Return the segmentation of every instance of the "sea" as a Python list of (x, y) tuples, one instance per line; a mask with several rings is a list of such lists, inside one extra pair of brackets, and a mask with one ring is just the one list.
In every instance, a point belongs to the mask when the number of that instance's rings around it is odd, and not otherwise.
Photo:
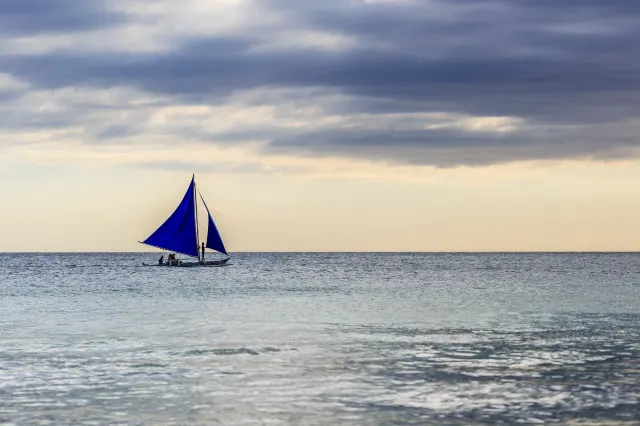
[(50, 254), (2, 254), (0, 265), (0, 425), (266, 425), (639, 425), (640, 417), (640, 253), (233, 253), (230, 266), (201, 268), (164, 268), (143, 266), (143, 262), (157, 263), (158, 253), (130, 253)]

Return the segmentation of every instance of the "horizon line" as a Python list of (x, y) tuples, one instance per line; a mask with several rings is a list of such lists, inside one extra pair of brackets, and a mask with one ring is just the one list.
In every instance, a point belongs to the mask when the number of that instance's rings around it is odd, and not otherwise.
[[(254, 254), (258, 253), (263, 254), (574, 254), (636, 254), (640, 254), (640, 249), (638, 250), (534, 250), (500, 251), (493, 250), (487, 251), (404, 251), (242, 251), (228, 252), (231, 254)], [(156, 254), (159, 252), (123, 251), (0, 251), (0, 254)]]

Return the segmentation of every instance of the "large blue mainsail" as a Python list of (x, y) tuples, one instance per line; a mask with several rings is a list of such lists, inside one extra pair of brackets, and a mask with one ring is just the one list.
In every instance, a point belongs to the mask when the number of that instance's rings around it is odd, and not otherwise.
[(200, 195), (201, 199), (207, 211), (208, 215), (208, 230), (206, 243), (206, 247), (215, 250), (228, 256), (227, 252), (225, 248), (220, 234), (217, 228), (209, 210), (201, 194)]
[(198, 244), (196, 230), (195, 203), (195, 177), (193, 177), (186, 194), (177, 208), (171, 216), (150, 236), (143, 243), (145, 244), (195, 257), (198, 257)]

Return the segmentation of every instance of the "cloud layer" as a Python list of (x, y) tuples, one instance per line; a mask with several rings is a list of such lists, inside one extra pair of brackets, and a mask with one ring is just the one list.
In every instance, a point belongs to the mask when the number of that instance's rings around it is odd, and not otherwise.
[(90, 145), (194, 142), (225, 145), (255, 144), (263, 155), (334, 156), (400, 163), (442, 166), (488, 164), (532, 159), (591, 158), (617, 158), (635, 155), (639, 143), (640, 77), (640, 3), (628, 0), (564, 2), (541, 0), (416, 0), (299, 2), (291, 0), (239, 1), (141, 1), (113, 2), (82, 0), (7, 0), (0, 3), (0, 127), (6, 145), (26, 143), (36, 135), (50, 141), (71, 138)]

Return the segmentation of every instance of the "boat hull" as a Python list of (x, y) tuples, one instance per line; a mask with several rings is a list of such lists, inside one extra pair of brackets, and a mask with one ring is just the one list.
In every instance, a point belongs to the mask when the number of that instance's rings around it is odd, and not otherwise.
[(161, 263), (152, 264), (148, 264), (143, 262), (143, 266), (148, 266), (171, 267), (191, 267), (224, 266), (228, 265), (229, 258), (225, 259), (212, 261), (179, 261), (181, 260), (168, 261)]

